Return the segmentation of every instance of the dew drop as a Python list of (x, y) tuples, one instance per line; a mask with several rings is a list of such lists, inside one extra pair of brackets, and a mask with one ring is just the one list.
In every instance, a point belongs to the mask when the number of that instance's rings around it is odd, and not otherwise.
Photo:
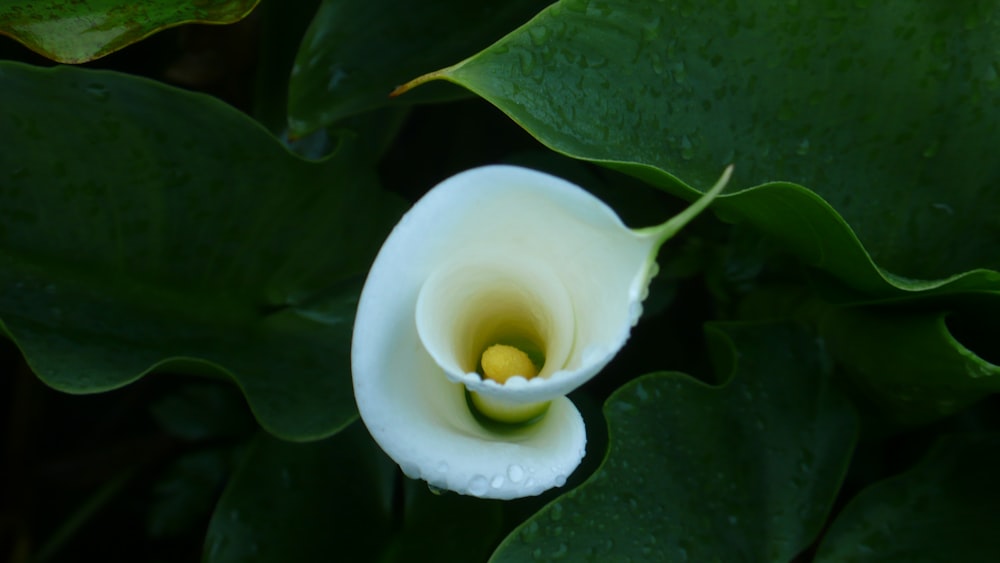
[(954, 209), (949, 205), (945, 203), (934, 203), (930, 206), (935, 209), (943, 212), (949, 215), (954, 215), (955, 213)]
[(548, 38), (549, 31), (546, 27), (537, 26), (529, 29), (529, 34), (532, 42), (535, 46), (539, 46), (544, 45)]
[(553, 521), (557, 521), (561, 520), (563, 514), (563, 510), (562, 505), (558, 504), (554, 504), (550, 511), (550, 517)]
[(489, 485), (487, 478), (481, 475), (473, 477), (468, 486), (468, 491), (475, 496), (481, 496), (487, 492)]
[(801, 156), (804, 156), (808, 154), (810, 147), (810, 143), (808, 139), (803, 139), (798, 145), (796, 149), (796, 153)]
[(640, 401), (646, 401), (649, 399), (649, 395), (645, 388), (643, 387), (641, 383), (638, 383), (635, 388), (635, 392), (637, 397)]
[(337, 87), (350, 75), (345, 70), (339, 67), (332, 68), (332, 70), (327, 83), (327, 90), (332, 92), (337, 89)]
[(498, 489), (502, 487), (504, 483), (504, 476), (498, 475), (491, 480), (490, 485), (493, 489)]
[(693, 147), (691, 142), (689, 138), (685, 135), (681, 140), (681, 157), (685, 160), (690, 160), (694, 157)]
[(510, 481), (514, 483), (519, 483), (524, 479), (525, 473), (523, 469), (519, 464), (513, 464), (507, 468), (507, 476)]
[(658, 53), (653, 53), (651, 57), (652, 67), (653, 71), (658, 75), (662, 74), (664, 70), (663, 66), (662, 61)]
[(525, 527), (522, 532), (523, 537), (527, 541), (531, 541), (537, 538), (539, 530), (539, 525), (536, 521), (532, 520)]
[(107, 90), (104, 85), (97, 83), (91, 83), (86, 86), (85, 90), (92, 95), (99, 101), (105, 101), (110, 98), (110, 94)]
[(535, 62), (534, 55), (529, 51), (522, 51), (520, 58), (521, 66), (521, 70), (523, 74), (528, 75), (532, 74), (535, 66)]

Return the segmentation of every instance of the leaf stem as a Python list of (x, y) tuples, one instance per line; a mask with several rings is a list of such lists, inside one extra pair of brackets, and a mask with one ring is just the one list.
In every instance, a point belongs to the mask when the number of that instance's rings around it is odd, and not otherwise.
[(443, 78), (453, 67), (448, 67), (419, 76), (397, 87), (389, 93), (388, 97), (393, 98), (397, 97), (418, 86), (434, 80)]
[(672, 237), (697, 216), (723, 191), (730, 179), (735, 165), (730, 164), (725, 169), (716, 183), (697, 200), (683, 211), (662, 224), (638, 230), (635, 232), (656, 238), (657, 248)]

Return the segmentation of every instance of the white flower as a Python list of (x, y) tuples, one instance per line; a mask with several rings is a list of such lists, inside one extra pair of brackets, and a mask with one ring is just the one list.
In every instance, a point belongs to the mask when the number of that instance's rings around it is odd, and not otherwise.
[(577, 186), (547, 174), (511, 166), (489, 166), (463, 172), (437, 185), (402, 218), (383, 246), (370, 271), (357, 310), (352, 347), (354, 390), (361, 417), (376, 441), (410, 478), (425, 480), (433, 486), (479, 497), (506, 499), (538, 494), (563, 483), (584, 456), (586, 437), (583, 419), (566, 395), (598, 373), (623, 346), (640, 315), (660, 244), (701, 211), (725, 184), (729, 170), (712, 190), (683, 213), (658, 227), (630, 231), (609, 207)]

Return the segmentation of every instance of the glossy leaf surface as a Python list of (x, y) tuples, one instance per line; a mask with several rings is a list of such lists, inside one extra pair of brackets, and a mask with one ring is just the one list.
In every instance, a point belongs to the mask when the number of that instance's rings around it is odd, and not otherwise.
[[(430, 492), (425, 483), (402, 479), (395, 465), (383, 455), (359, 422), (330, 439), (308, 444), (288, 444), (263, 436), (257, 441), (228, 486), (213, 515), (205, 545), (204, 560), (209, 563), (240, 562), (324, 562), (333, 559), (387, 562), (428, 561), (457, 563), (485, 560), (500, 531), (502, 503), (449, 494), (441, 495)], [(400, 519), (390, 518), (397, 508)]]
[(178, 0), (145, 0), (141, 2), (126, 0), (93, 0), (79, 1), (57, 0), (0, 0), (0, 34), (8, 35), (45, 57), (62, 63), (82, 63), (102, 57), (163, 29), (185, 23), (206, 23), (223, 24), (236, 22), (251, 12), (260, 0), (212, 0), (197, 2)]
[(897, 476), (878, 483), (865, 490), (848, 505), (836, 520), (822, 542), (816, 560), (821, 563), (841, 561), (872, 562), (929, 562), (959, 559), (966, 561), (989, 561), (997, 555), (996, 532), (1000, 519), (995, 508), (1000, 501), (1000, 492), (992, 485), (1000, 468), (1000, 437), (993, 435), (958, 435), (944, 438), (917, 466)]
[(289, 561), (318, 562), (342, 557), (352, 561), (375, 561), (380, 542), (391, 526), (390, 515), (395, 468), (368, 438), (361, 424), (356, 424), (337, 435), (324, 441), (306, 444), (285, 443), (264, 435), (259, 438), (223, 493), (208, 529), (203, 560), (208, 563)]
[[(823, 335), (831, 354), (848, 367), (847, 372), (858, 387), (879, 406), (879, 412), (887, 421), (902, 424), (922, 423), (955, 413), (970, 404), (1000, 390), (1000, 367), (981, 357), (958, 340), (949, 328), (946, 313), (931, 311), (865, 308), (834, 310), (823, 321)], [(995, 330), (995, 321), (982, 328)]]
[(821, 3), (755, 2), (630, 2), (622, 0), (563, 0), (480, 54), (430, 76), (459, 83), (493, 103), (547, 145), (559, 152), (626, 170), (681, 196), (693, 198), (695, 186), (707, 185), (728, 162), (737, 164), (731, 193), (715, 206), (728, 219), (748, 222), (781, 241), (806, 262), (824, 268), (859, 290), (887, 296), (940, 286), (906, 278), (942, 279), (952, 284), (997, 288), (997, 273), (973, 270), (1000, 267), (997, 199), (984, 197), (1000, 179), (1000, 166), (992, 151), (1000, 141), (1000, 87), (996, 45), (1000, 44), (1000, 5), (995, 0), (954, 4), (895, 1), (837, 7)]
[(721, 560), (788, 561), (818, 535), (839, 487), (854, 445), (858, 421), (845, 399), (830, 386), (823, 353), (807, 335), (788, 325), (742, 325), (718, 325), (710, 331), (722, 373), (731, 368), (732, 378), (724, 387), (709, 387), (682, 374), (660, 372), (632, 381), (614, 393), (605, 405), (611, 443), (604, 463), (587, 482), (545, 507), (509, 536), (494, 555), (493, 562), (559, 559), (574, 561), (628, 560)]
[(355, 416), (348, 360), (350, 324), (361, 277), (399, 207), (380, 193), (364, 161), (351, 157), (348, 140), (337, 154), (324, 162), (306, 162), (287, 152), (274, 138), (244, 115), (216, 101), (124, 75), (67, 68), (41, 70), (4, 62), (0, 67), (0, 137), (7, 139), (0, 163), (0, 320), (38, 375), (54, 388), (77, 393), (105, 391), (128, 383), (155, 369), (225, 373), (240, 386), (260, 423), (274, 434), (298, 440), (331, 434)]

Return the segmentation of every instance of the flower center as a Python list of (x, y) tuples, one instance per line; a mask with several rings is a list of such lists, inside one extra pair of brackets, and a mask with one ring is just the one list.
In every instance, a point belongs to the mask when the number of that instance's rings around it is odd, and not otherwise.
[(483, 353), (481, 358), (482, 374), (486, 377), (503, 384), (511, 377), (519, 375), (529, 380), (538, 374), (538, 370), (528, 354), (513, 346), (502, 344), (495, 344), (486, 349)]
[(528, 401), (518, 398), (510, 389), (519, 388), (533, 378), (543, 379), (560, 370), (571, 355), (576, 333), (573, 308), (567, 291), (548, 264), (519, 254), (516, 249), (498, 247), (461, 261), (450, 267), (442, 267), (426, 280), (418, 296), (415, 319), (421, 343), (449, 379), (457, 383), (484, 382), (489, 384), (466, 390), (467, 401), (473, 414), (479, 419), (510, 425), (529, 424), (546, 412), (550, 401)]

